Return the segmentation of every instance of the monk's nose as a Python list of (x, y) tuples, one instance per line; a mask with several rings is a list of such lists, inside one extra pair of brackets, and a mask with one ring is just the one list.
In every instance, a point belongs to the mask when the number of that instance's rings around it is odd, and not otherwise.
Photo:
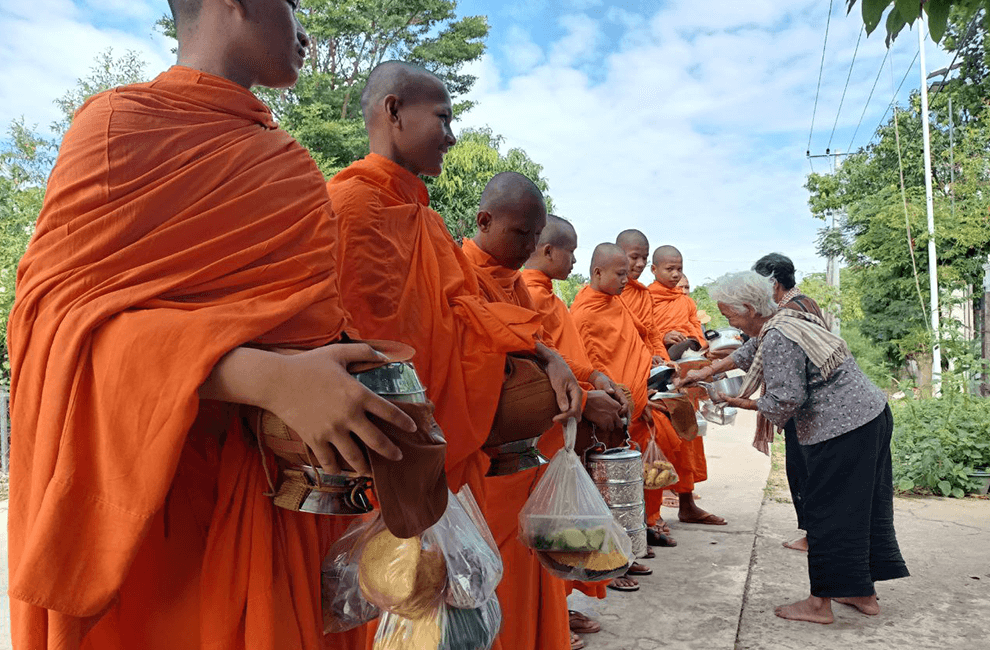
[(305, 29), (299, 21), (298, 18), (295, 18), (297, 34), (297, 40), (303, 47), (308, 49), (310, 43), (310, 39)]

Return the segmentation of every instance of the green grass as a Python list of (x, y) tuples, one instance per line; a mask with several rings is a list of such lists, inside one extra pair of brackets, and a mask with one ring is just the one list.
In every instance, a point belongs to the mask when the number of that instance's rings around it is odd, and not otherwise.
[(764, 491), (764, 498), (783, 503), (791, 503), (790, 493), (786, 476), (785, 461), (785, 446), (783, 434), (776, 436), (771, 448), (771, 470)]

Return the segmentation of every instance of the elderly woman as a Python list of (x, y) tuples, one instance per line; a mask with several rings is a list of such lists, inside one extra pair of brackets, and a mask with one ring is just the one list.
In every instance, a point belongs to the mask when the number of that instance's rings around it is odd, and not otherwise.
[[(909, 576), (897, 543), (893, 523), (893, 492), (890, 447), (892, 420), (885, 394), (862, 373), (842, 339), (830, 333), (816, 313), (778, 307), (774, 301), (772, 281), (755, 271), (724, 275), (710, 289), (710, 294), (731, 325), (757, 340), (751, 355), (740, 349), (734, 356), (735, 365), (748, 371), (739, 397), (724, 397), (730, 405), (758, 411), (757, 435), (753, 445), (768, 454), (774, 426), (781, 427), (793, 417), (797, 441), (808, 471), (803, 491), (804, 524), (808, 534), (808, 560), (811, 594), (807, 599), (775, 609), (782, 618), (827, 624), (833, 622), (831, 600), (850, 605), (871, 616), (879, 613), (874, 582)], [(749, 398), (762, 386), (764, 394), (756, 400)]]

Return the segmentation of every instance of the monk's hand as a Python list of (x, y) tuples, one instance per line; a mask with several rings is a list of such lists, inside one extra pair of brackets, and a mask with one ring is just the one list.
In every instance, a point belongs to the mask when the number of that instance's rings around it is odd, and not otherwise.
[(593, 390), (588, 392), (583, 412), (583, 419), (593, 423), (596, 427), (607, 431), (611, 431), (622, 426), (622, 405), (611, 395), (602, 390)]
[(663, 341), (665, 346), (669, 347), (676, 344), (687, 340), (687, 336), (677, 330), (673, 330), (668, 332), (664, 336)]
[(669, 361), (663, 357), (659, 355), (654, 355), (651, 360), (651, 366), (656, 367), (662, 365), (666, 365)]
[(568, 365), (558, 353), (538, 340), (535, 347), (536, 354), (545, 364), (545, 368), (556, 396), (560, 414), (554, 417), (554, 422), (566, 423), (569, 418), (580, 420), (583, 392)]
[(352, 377), (347, 371), (347, 365), (360, 362), (380, 362), (385, 358), (366, 344), (337, 344), (290, 355), (276, 355), (269, 394), (263, 406), (296, 432), (313, 452), (324, 471), (333, 474), (340, 474), (337, 452), (359, 475), (371, 475), (370, 465), (355, 437), (370, 449), (390, 460), (401, 460), (402, 453), (368, 417), (373, 415), (401, 429), (411, 432), (417, 430), (415, 421), (398, 408), (375, 394)]
[(719, 401), (731, 406), (748, 410), (756, 411), (758, 408), (756, 400), (738, 397), (731, 397), (721, 392), (718, 393)]
[(620, 410), (619, 414), (620, 418), (628, 414), (629, 406), (625, 393), (621, 389), (609, 376), (599, 371), (594, 371), (591, 376), (590, 380), (597, 390), (604, 391), (607, 395), (620, 404)]

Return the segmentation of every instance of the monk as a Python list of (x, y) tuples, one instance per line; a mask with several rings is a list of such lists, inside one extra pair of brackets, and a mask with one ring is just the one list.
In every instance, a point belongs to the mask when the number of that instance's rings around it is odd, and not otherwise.
[[(309, 42), (289, 3), (273, 0), (246, 3), (171, 0), (179, 38), (178, 64), (149, 83), (125, 86), (93, 97), (79, 110), (62, 144), (31, 245), (18, 268), (17, 298), (9, 322), (13, 431), (9, 525), (9, 577), (13, 648), (22, 649), (174, 650), (181, 647), (270, 650), (357, 647), (323, 637), (320, 599), (320, 568), (324, 553), (345, 520), (278, 509), (271, 501), (259, 451), (249, 440), (234, 403), (268, 408), (298, 432), (328, 472), (339, 472), (337, 452), (363, 475), (370, 470), (352, 436), (394, 460), (399, 452), (369, 420), (370, 413), (411, 431), (415, 423), (347, 375), (347, 363), (380, 358), (368, 345), (326, 345), (355, 334), (340, 301), (328, 200), (321, 174), (306, 150), (277, 126), (268, 108), (248, 90), (255, 85), (282, 87), (294, 84)], [(274, 347), (307, 350), (292, 356), (275, 353)]]
[[(654, 297), (654, 307), (657, 325), (663, 333), (665, 343), (668, 347), (679, 344), (690, 338), (699, 342), (703, 348), (707, 346), (696, 305), (689, 295), (677, 285), (683, 277), (683, 259), (679, 251), (671, 245), (659, 246), (654, 252), (651, 269), (656, 281), (648, 287)], [(726, 525), (725, 519), (705, 511), (697, 506), (693, 490), (695, 484), (707, 480), (707, 463), (705, 455), (703, 438), (699, 436), (686, 444), (685, 455), (689, 457), (693, 471), (679, 474), (680, 481), (670, 489), (678, 495), (678, 517), (681, 522), (714, 525)]]
[[(504, 623), (499, 638), (502, 647), (523, 650), (583, 648), (584, 642), (570, 630), (564, 582), (548, 573), (531, 550), (519, 541), (519, 514), (543, 472), (540, 467), (506, 476), (486, 478), (488, 495), (487, 510), (489, 523), (500, 550), (504, 566), (504, 577), (497, 590), (503, 608)], [(492, 302), (504, 302), (536, 311), (536, 307), (519, 270), (534, 250), (547, 218), (543, 194), (529, 178), (515, 172), (504, 172), (493, 177), (483, 192), (477, 215), (477, 235), (461, 244), (463, 251), (478, 273), (484, 295)], [(610, 427), (618, 426), (620, 404), (600, 391), (613, 406)], [(544, 435), (563, 441), (558, 424), (553, 432)], [(594, 371), (586, 366), (588, 376)]]
[[(643, 450), (653, 438), (679, 474), (690, 470), (681, 451), (683, 445), (666, 416), (650, 406), (647, 383), (653, 359), (647, 327), (636, 317), (620, 297), (628, 281), (629, 262), (625, 251), (615, 244), (607, 243), (597, 245), (592, 258), (590, 285), (581, 290), (572, 305), (571, 312), (590, 359), (595, 366), (630, 388), (633, 398), (629, 428), (630, 436)], [(647, 537), (655, 539), (655, 546), (676, 546), (676, 541), (659, 525), (662, 490), (646, 491), (647, 526), (655, 532)]]
[(341, 171), (327, 185), (333, 205), (333, 219), (339, 233), (338, 260), (343, 301), (364, 336), (408, 342), (417, 350), (413, 362), (436, 408), (435, 418), (448, 439), (446, 467), (449, 486), (455, 492), (467, 484), (484, 508), (488, 458), (481, 448), (490, 433), (504, 375), (506, 353), (535, 352), (547, 362), (547, 370), (558, 397), (559, 421), (580, 416), (580, 388), (563, 360), (534, 338), (540, 325), (537, 312), (513, 304), (489, 302), (482, 294), (475, 270), (451, 236), (439, 214), (430, 209), (427, 189), (419, 175), (440, 175), (444, 154), (456, 141), (450, 129), (452, 102), (443, 82), (427, 71), (402, 62), (389, 60), (373, 69), (360, 99), (372, 153)]
[(663, 334), (656, 325), (654, 311), (654, 300), (648, 287), (638, 281), (645, 269), (649, 259), (649, 241), (641, 231), (634, 229), (626, 229), (618, 235), (615, 242), (626, 254), (629, 261), (629, 271), (625, 287), (620, 295), (621, 299), (638, 319), (647, 327), (648, 343), (654, 356), (653, 362), (655, 366), (662, 363), (669, 364), (670, 360), (664, 341)]
[[(576, 231), (568, 221), (550, 213), (535, 250), (527, 261), (522, 274), (535, 304), (542, 317), (543, 334), (546, 341), (572, 362), (576, 375), (583, 376), (578, 367), (593, 368), (567, 306), (553, 291), (553, 280), (564, 280), (570, 276), (575, 261), (574, 254), (578, 244)], [(611, 391), (612, 380), (597, 369), (591, 373), (591, 385), (582, 384), (588, 395), (583, 414), (584, 419), (594, 422), (597, 427), (609, 430), (609, 424), (606, 418), (599, 416), (597, 393), (604, 389), (606, 395), (622, 403), (621, 415), (628, 415), (628, 408), (623, 393)], [(576, 588), (589, 596), (601, 599), (605, 598), (607, 581), (589, 583), (578, 581), (569, 581), (565, 584), (568, 595)], [(571, 632), (585, 633), (598, 632), (601, 628), (600, 624), (580, 612), (570, 611)], [(561, 448), (563, 440), (551, 432), (542, 437), (539, 447), (548, 458)], [(618, 587), (635, 588), (639, 583), (629, 575), (612, 581)], [(605, 414), (611, 413), (610, 400), (601, 399), (601, 411)]]

